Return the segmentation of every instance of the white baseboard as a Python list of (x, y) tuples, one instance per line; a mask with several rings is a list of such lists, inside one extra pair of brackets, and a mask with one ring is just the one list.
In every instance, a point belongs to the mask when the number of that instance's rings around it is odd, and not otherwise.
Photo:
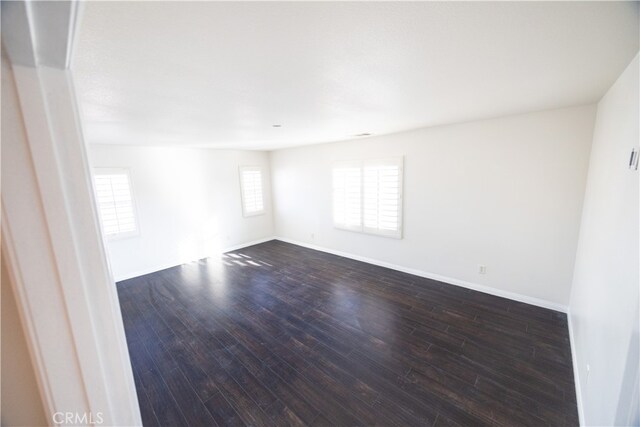
[(178, 263), (174, 262), (166, 264), (158, 265), (153, 266), (146, 269), (139, 270), (132, 272), (126, 273), (122, 275), (114, 275), (114, 281), (118, 282), (146, 275), (177, 266), (186, 263), (193, 261), (194, 260), (186, 260), (182, 263), (178, 262)]
[(276, 239), (275, 235), (269, 237), (260, 239), (248, 242), (247, 242), (237, 245), (223, 249), (221, 252), (224, 253), (232, 251), (255, 245)]
[(584, 413), (584, 409), (581, 390), (581, 384), (579, 374), (579, 367), (577, 359), (576, 348), (573, 325), (572, 320), (571, 311), (570, 308), (567, 312), (568, 327), (569, 331), (570, 345), (572, 358), (572, 362), (574, 377), (574, 381), (576, 396), (577, 406), (580, 426), (585, 426)]
[(332, 249), (282, 237), (275, 237), (274, 239), (304, 247), (360, 261), (379, 266), (446, 283), (505, 298), (565, 313), (567, 313), (567, 306), (557, 303), (508, 291), (501, 290), (491, 287), (470, 282), (437, 274), (402, 266), (395, 264)]
[[(561, 304), (512, 292), (501, 290), (491, 287), (416, 269), (406, 267), (391, 263), (336, 250), (299, 241), (282, 237), (272, 236), (221, 249), (221, 253), (232, 251), (272, 240), (277, 240), (320, 251), (399, 271), (434, 280), (513, 300), (565, 313), (567, 313), (567, 307)], [(115, 278), (117, 282), (148, 274), (190, 262), (196, 261), (202, 258), (186, 260), (180, 263), (173, 263), (170, 265), (162, 265), (144, 270), (138, 271)]]
[[(208, 257), (204, 255), (195, 259), (186, 259), (182, 261), (174, 262), (166, 264), (157, 265), (149, 268), (128, 273), (119, 276), (115, 276), (114, 279), (117, 282), (149, 274), (199, 260)], [(224, 253), (236, 250), (273, 240), (276, 238), (271, 236), (269, 237), (251, 241), (225, 248), (221, 249), (219, 253)]]

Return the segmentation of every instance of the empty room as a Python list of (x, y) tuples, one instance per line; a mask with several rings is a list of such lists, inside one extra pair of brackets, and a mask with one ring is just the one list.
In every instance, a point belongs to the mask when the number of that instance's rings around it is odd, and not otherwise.
[(2, 3), (2, 145), (1, 172), (2, 283), (1, 426), (74, 425), (111, 426), (640, 426), (639, 90), (640, 2), (374, 2), (6, 1)]

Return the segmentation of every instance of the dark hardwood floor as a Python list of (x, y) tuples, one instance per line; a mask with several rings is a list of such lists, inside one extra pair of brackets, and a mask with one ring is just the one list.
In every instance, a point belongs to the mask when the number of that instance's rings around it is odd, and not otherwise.
[(144, 425), (192, 425), (337, 425), (432, 426), (455, 425), (553, 426), (578, 425), (567, 323), (564, 314), (277, 241), (273, 241), (225, 254), (222, 259), (207, 259), (118, 283), (118, 290)]

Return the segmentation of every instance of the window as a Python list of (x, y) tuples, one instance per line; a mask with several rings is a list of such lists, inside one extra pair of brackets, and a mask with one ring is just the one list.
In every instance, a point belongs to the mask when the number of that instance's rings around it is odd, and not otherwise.
[(109, 238), (126, 237), (132, 236), (137, 234), (137, 224), (129, 176), (127, 169), (96, 169), (94, 175), (96, 198), (101, 222), (104, 235)]
[(246, 166), (240, 168), (241, 193), (243, 214), (245, 217), (263, 214), (264, 212), (263, 187), (261, 166)]
[(361, 168), (358, 163), (343, 163), (336, 166), (333, 171), (333, 197), (334, 223), (340, 228), (356, 231), (361, 231), (362, 227), (362, 222), (361, 205), (362, 199)]
[(402, 238), (402, 174), (403, 158), (393, 158), (391, 159), (372, 160), (357, 162), (342, 162), (335, 165), (333, 171), (333, 207), (334, 223), (337, 228), (399, 238)]

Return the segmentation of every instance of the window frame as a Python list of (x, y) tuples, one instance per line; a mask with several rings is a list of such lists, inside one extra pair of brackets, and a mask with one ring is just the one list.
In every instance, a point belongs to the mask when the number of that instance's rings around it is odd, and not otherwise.
[[(394, 156), (360, 160), (356, 160), (340, 161), (334, 162), (331, 172), (332, 204), (332, 220), (334, 228), (349, 231), (365, 234), (399, 239), (403, 239), (403, 207), (404, 199), (403, 195), (404, 187), (404, 156)], [(365, 176), (365, 168), (369, 166), (398, 166), (398, 230), (383, 230), (366, 227), (364, 218), (365, 204), (364, 200), (365, 196), (364, 180)], [(335, 208), (334, 179), (334, 170), (341, 167), (360, 167), (360, 226), (348, 226), (337, 223), (334, 213)]]
[[(244, 165), (239, 167), (239, 178), (240, 184), (241, 202), (241, 206), (243, 217), (247, 218), (257, 216), (264, 215), (266, 211), (265, 187), (263, 167), (260, 165)], [(243, 178), (243, 171), (258, 171), (260, 174), (260, 185), (262, 204), (262, 209), (258, 211), (252, 212), (247, 212), (245, 204), (246, 195), (244, 183)]]
[[(130, 169), (126, 167), (93, 167), (92, 182), (94, 190), (95, 203), (96, 207), (102, 235), (107, 241), (114, 241), (128, 239), (140, 236), (140, 222), (139, 220), (133, 181), (131, 177)], [(113, 175), (116, 174), (123, 174), (127, 176), (131, 198), (131, 204), (134, 218), (135, 230), (125, 232), (121, 232), (109, 234), (105, 234), (103, 223), (101, 209), (98, 199), (95, 177), (101, 175)]]

